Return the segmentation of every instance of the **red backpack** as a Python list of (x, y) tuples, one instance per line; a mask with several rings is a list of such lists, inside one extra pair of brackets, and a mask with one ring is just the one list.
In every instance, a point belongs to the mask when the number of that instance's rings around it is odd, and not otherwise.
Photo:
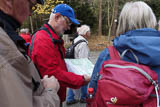
[[(121, 58), (117, 50), (112, 46), (109, 47), (110, 60), (105, 61), (102, 66), (100, 72), (101, 77), (98, 81), (97, 91), (93, 100), (89, 105), (88, 103), (88, 107), (159, 107), (158, 85), (157, 80), (158, 82), (158, 77), (156, 73), (148, 67), (144, 65), (125, 61), (121, 60)], [(124, 54), (129, 50), (126, 50), (126, 51), (122, 53), (122, 56), (126, 55)], [(138, 59), (133, 52), (134, 57), (138, 60)]]

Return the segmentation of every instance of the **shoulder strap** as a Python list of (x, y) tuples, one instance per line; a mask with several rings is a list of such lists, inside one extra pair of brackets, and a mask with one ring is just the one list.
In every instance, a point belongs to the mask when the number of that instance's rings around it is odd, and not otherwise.
[(110, 58), (112, 59), (116, 59), (120, 60), (120, 56), (118, 52), (114, 47), (115, 46), (110, 46), (108, 47)]
[(33, 46), (33, 42), (35, 38), (36, 33), (34, 33), (30, 44), (30, 49), (29, 47), (30, 51), (30, 56), (32, 56)]
[(61, 44), (62, 42), (62, 40), (53, 39), (53, 37), (52, 37), (50, 32), (49, 32), (48, 28), (44, 27), (43, 27), (39, 30), (43, 30), (46, 31), (49, 35), (54, 45), (55, 44)]
[(84, 40), (80, 40), (78, 41), (74, 44), (73, 43), (73, 47), (76, 47), (79, 43), (84, 42), (88, 43)]

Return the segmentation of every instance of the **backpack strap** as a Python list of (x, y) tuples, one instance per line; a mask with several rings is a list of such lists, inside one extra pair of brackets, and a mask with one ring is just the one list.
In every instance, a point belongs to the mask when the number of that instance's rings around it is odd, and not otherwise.
[[(40, 29), (46, 31), (49, 35), (54, 45), (59, 44), (62, 44), (64, 42), (61, 40), (53, 39), (53, 37), (52, 37), (50, 32), (49, 32), (48, 28), (44, 27), (43, 27)], [(60, 53), (62, 59), (64, 59), (64, 56), (62, 50), (61, 50), (59, 45), (58, 45), (58, 49)], [(54, 33), (55, 33), (55, 32), (54, 31)]]
[[(53, 39), (53, 37), (52, 37), (50, 32), (49, 32), (48, 28), (44, 27), (42, 27), (38, 30), (37, 31), (43, 30), (46, 31), (49, 35), (54, 45), (59, 44), (62, 44), (64, 42), (61, 40)], [(32, 39), (30, 46), (30, 56), (32, 56), (33, 47), (33, 43), (36, 35), (36, 33), (34, 33)], [(62, 50), (61, 50), (59, 45), (58, 45), (58, 49), (61, 55), (62, 60), (64, 57)]]
[(119, 54), (117, 50), (116, 50), (114, 46), (110, 46), (108, 47), (110, 58), (112, 59), (116, 59), (120, 60), (121, 59)]
[(33, 46), (33, 42), (35, 38), (36, 33), (34, 33), (32, 37), (32, 39), (30, 45), (30, 49), (29, 47), (30, 51), (30, 56), (32, 56)]
[(77, 41), (74, 45), (73, 43), (73, 48), (75, 48), (78, 44), (82, 42), (84, 42), (88, 43), (84, 40), (81, 40)]

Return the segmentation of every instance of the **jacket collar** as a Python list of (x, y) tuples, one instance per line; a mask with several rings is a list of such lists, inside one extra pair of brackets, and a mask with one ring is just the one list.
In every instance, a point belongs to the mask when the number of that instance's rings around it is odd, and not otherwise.
[(86, 41), (88, 45), (88, 41), (82, 36), (80, 35), (77, 37), (81, 40), (82, 39)]
[[(0, 12), (0, 25), (2, 28), (8, 35), (11, 39), (16, 45), (17, 47), (21, 47), (22, 49), (27, 50), (26, 46), (25, 45), (25, 40), (21, 37), (20, 37), (16, 31), (16, 29), (20, 27), (20, 23), (12, 17), (6, 14), (1, 11)], [(24, 51), (23, 55), (25, 53)]]
[(6, 14), (1, 11), (0, 12), (0, 25), (3, 29), (9, 36), (14, 42), (16, 44), (18, 44), (20, 42), (25, 42), (23, 38), (20, 37), (16, 31), (16, 29), (20, 27), (20, 23), (17, 21), (12, 17)]
[[(118, 37), (115, 38), (113, 42), (114, 47), (121, 53), (122, 53), (127, 49), (129, 49), (133, 51), (134, 53), (138, 58), (140, 63), (143, 64), (153, 66), (159, 66), (160, 64), (160, 59), (159, 55), (160, 51), (159, 45), (160, 47), (160, 32), (154, 29), (148, 28), (142, 28), (144, 29), (140, 29), (129, 31), (123, 34)], [(126, 59), (128, 60), (135, 61), (136, 63), (134, 56), (133, 58), (133, 54), (131, 52), (127, 52), (125, 55), (124, 60)]]
[(50, 24), (46, 23), (46, 24), (51, 30), (51, 31), (59, 37), (59, 39), (62, 39), (62, 35), (57, 34), (55, 30), (54, 30)]

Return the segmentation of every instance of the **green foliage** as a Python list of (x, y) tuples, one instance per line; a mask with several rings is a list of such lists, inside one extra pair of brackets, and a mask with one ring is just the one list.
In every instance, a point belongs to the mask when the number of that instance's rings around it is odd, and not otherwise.
[[(90, 26), (92, 30), (92, 33), (97, 33), (98, 25), (98, 16), (99, 12), (98, 1), (100, 0), (45, 0), (45, 2), (46, 2), (44, 6), (37, 5), (37, 6), (38, 7), (34, 8), (34, 12), (32, 16), (33, 24), (33, 26), (34, 30), (35, 30), (41, 27), (45, 21), (46, 20), (49, 18), (49, 14), (50, 14), (52, 8), (56, 5), (60, 3), (65, 3), (69, 5), (74, 9), (76, 16), (77, 19), (81, 21), (79, 22), (82, 24), (86, 24)], [(108, 33), (108, 27), (107, 23), (108, 17), (108, 1), (114, 2), (113, 1), (115, 0), (102, 0), (102, 33), (103, 35), (107, 35)], [(160, 20), (160, 0), (141, 0), (141, 1), (145, 1), (153, 10), (157, 18), (157, 20)], [(118, 0), (118, 17), (119, 15), (121, 10), (126, 2), (133, 1), (138, 1), (140, 0)], [(21, 27), (26, 27), (30, 28), (30, 21), (28, 17), (27, 19), (23, 26)], [(111, 16), (112, 14), (111, 9), (112, 11), (112, 6), (111, 6), (109, 15)]]
[(55, 5), (62, 3), (63, 3), (63, 0), (45, 0), (45, 4), (43, 5), (41, 5), (37, 4), (34, 8), (33, 6), (34, 14), (50, 14), (51, 10), (53, 9)]
[[(31, 9), (33, 10), (32, 19), (34, 31), (40, 28), (48, 19), (52, 9), (53, 9), (55, 5), (62, 3), (63, 3), (63, 0), (45, 0), (45, 4), (44, 5), (40, 5), (38, 4), (34, 7)], [(31, 32), (31, 25), (30, 21), (31, 21), (29, 17), (27, 19), (21, 27), (22, 28), (29, 28)]]

